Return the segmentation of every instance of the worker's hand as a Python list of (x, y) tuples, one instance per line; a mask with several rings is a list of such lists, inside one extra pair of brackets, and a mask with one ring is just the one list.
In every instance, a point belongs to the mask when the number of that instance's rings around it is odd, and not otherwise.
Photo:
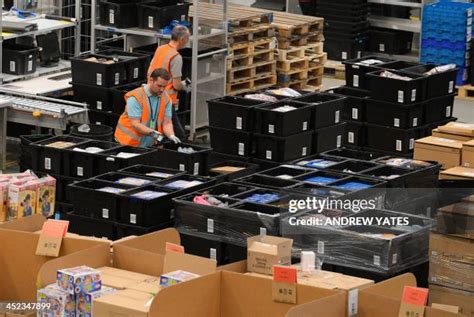
[(177, 137), (175, 135), (171, 135), (169, 138), (170, 140), (176, 144), (182, 143), (181, 142), (181, 140)]
[(184, 80), (181, 82), (182, 86), (182, 91), (186, 92), (187, 93), (191, 92), (192, 87), (191, 86), (191, 82), (188, 80)]
[(162, 134), (157, 131), (153, 130), (150, 134), (150, 136), (154, 138), (158, 143), (161, 143), (164, 137)]

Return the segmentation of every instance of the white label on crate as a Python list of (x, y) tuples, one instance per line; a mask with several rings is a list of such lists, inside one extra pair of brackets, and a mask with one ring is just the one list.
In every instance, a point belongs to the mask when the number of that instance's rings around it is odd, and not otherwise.
[(353, 289), (348, 292), (348, 316), (356, 316), (358, 313), (358, 289)]
[(325, 252), (325, 243), (322, 241), (318, 241), (317, 249), (317, 253), (320, 254), (324, 254)]
[(378, 266), (382, 265), (380, 263), (380, 256), (376, 255), (374, 255), (373, 259), (374, 265)]
[(347, 52), (342, 52), (341, 56), (342, 60), (346, 60), (347, 58)]
[(303, 147), (302, 150), (302, 156), (306, 156), (307, 154), (307, 147)]
[(51, 170), (51, 159), (46, 157), (44, 160), (44, 165), (46, 170)]
[(242, 130), (242, 117), (236, 117), (236, 129), (241, 130)]
[(136, 219), (136, 214), (130, 214), (130, 223), (132, 224), (136, 224), (137, 220)]
[(400, 90), (398, 92), (398, 103), (403, 103), (404, 101), (404, 91)]
[(98, 86), (102, 86), (102, 75), (101, 73), (97, 73), (96, 76), (96, 83)]
[(352, 68), (354, 69), (358, 69), (361, 68), (357, 65), (352, 65)]
[(14, 61), (10, 61), (10, 72), (15, 72), (16, 70), (16, 62)]
[(139, 68), (137, 67), (138, 68), (134, 68), (133, 78), (136, 79), (138, 78), (139, 74)]
[(174, 209), (171, 209), (170, 214), (170, 219), (174, 219), (175, 217), (175, 213)]
[(336, 147), (338, 148), (341, 147), (342, 143), (342, 137), (343, 136), (339, 135), (337, 137), (337, 143)]
[(268, 133), (274, 134), (275, 133), (274, 130), (274, 125), (270, 124), (268, 126)]
[(402, 141), (400, 140), (396, 140), (396, 151), (402, 152), (400, 151), (402, 151)]
[(359, 76), (357, 75), (353, 75), (353, 86), (355, 87), (359, 87)]
[(115, 76), (114, 81), (115, 85), (119, 85), (120, 81), (120, 73), (115, 73)]
[(272, 151), (268, 150), (266, 152), (266, 159), (271, 160), (272, 160)]
[(152, 16), (148, 16), (148, 27), (152, 29), (154, 28), (154, 17)]
[(414, 147), (415, 139), (413, 138), (411, 138), (409, 142), (409, 148), (411, 151)]
[(340, 110), (337, 110), (335, 113), (335, 123), (339, 123), (340, 121)]
[(382, 42), (380, 45), (379, 43), (379, 51), (381, 52), (385, 52), (385, 46)]
[(418, 125), (418, 118), (413, 118), (413, 127), (419, 126)]
[(361, 58), (362, 56), (362, 51), (358, 51), (357, 54), (357, 58)]
[(210, 259), (215, 260), (217, 259), (217, 250), (214, 248), (210, 248)]
[(195, 162), (194, 164), (194, 168), (193, 171), (194, 175), (198, 175), (199, 173), (199, 162)]
[(446, 109), (446, 116), (447, 118), (451, 117), (451, 106), (447, 106)]
[(206, 63), (206, 75), (210, 73), (211, 64), (210, 63)]
[(353, 144), (354, 142), (354, 132), (348, 132), (348, 143), (349, 143)]
[(102, 125), (102, 123), (98, 121), (96, 121), (96, 125)]
[(245, 144), (243, 143), (238, 143), (238, 155), (239, 155), (243, 156), (245, 152)]
[(412, 89), (411, 94), (411, 100), (413, 103), (416, 99), (417, 90), (416, 89)]
[(207, 220), (207, 232), (210, 233), (214, 233), (214, 220), (209, 218)]
[(182, 15), (181, 16), (181, 21), (187, 20), (186, 19), (186, 15), (184, 14)]
[(33, 60), (29, 60), (28, 63), (28, 67), (27, 65), (28, 72), (32, 72), (33, 70)]
[(453, 93), (454, 91), (454, 81), (450, 81), (449, 84), (448, 93)]
[(115, 24), (114, 17), (115, 17), (115, 13), (113, 9), (110, 9), (109, 12), (109, 23), (111, 24)]
[(398, 259), (398, 257), (397, 253), (394, 253), (392, 256), (392, 264), (396, 264)]
[(264, 227), (260, 227), (259, 229), (259, 233), (260, 239), (263, 239), (267, 234), (267, 229)]
[(111, 157), (107, 157), (106, 160), (110, 162), (115, 162), (115, 158)]
[(359, 116), (358, 118), (358, 108), (352, 108), (352, 119), (357, 120), (358, 120)]
[(432, 282), (437, 282), (437, 277), (436, 276), (432, 276), (431, 279)]
[(96, 107), (98, 110), (102, 110), (102, 101), (97, 101), (96, 106)]
[(84, 175), (83, 171), (83, 167), (78, 166), (77, 169), (77, 176), (82, 176), (80, 177), (84, 176), (83, 173)]
[(102, 217), (105, 219), (109, 219), (109, 210), (105, 208), (103, 208), (102, 211)]
[(181, 171), (185, 171), (185, 165), (183, 164), (179, 164), (179, 170)]
[(303, 121), (303, 125), (302, 130), (305, 131), (308, 129), (308, 123), (306, 120), (304, 123)]
[(398, 118), (394, 118), (394, 127), (400, 127), (400, 119)]

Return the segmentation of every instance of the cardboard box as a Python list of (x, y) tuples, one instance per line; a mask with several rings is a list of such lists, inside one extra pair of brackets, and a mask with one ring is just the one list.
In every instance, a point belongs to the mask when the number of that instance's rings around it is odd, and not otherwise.
[(470, 140), (472, 141), (465, 142), (463, 145), (462, 152), (462, 166), (465, 167), (469, 167), (467, 168), (473, 167), (474, 169), (474, 140)]
[(171, 272), (167, 273), (161, 275), (160, 280), (160, 285), (162, 288), (172, 286), (187, 281), (197, 278), (199, 275), (185, 271), (181, 270)]
[(59, 287), (70, 294), (74, 294), (86, 292), (93, 292), (97, 291), (101, 289), (102, 283), (101, 272), (92, 268), (85, 266), (81, 266), (77, 267), (58, 270), (57, 275), (57, 282)]
[(76, 314), (76, 304), (75, 300), (76, 298), (74, 294), (68, 292), (54, 284), (53, 284), (48, 287), (38, 290), (37, 295), (37, 303), (42, 304), (46, 304), (51, 303), (50, 307), (41, 311), (38, 315), (40, 317), (52, 316), (69, 317), (74, 317)]
[(474, 203), (464, 201), (462, 202), (443, 207), (439, 209), (436, 214), (437, 220), (437, 232), (444, 234), (452, 234), (469, 237), (474, 234)]
[(439, 129), (435, 129), (433, 130), (432, 131), (432, 136), (441, 138), (445, 138), (459, 141), (464, 142), (465, 142), (469, 141), (473, 139), (473, 137), (460, 135), (445, 132), (441, 132)]
[(439, 179), (442, 180), (470, 180), (474, 179), (474, 169), (472, 168), (460, 167), (453, 167), (440, 172)]
[[(5, 317), (37, 317), (37, 313), (33, 311), (17, 311), (13, 312), (6, 312)], [(0, 312), (0, 316), (2, 316), (1, 314)]]
[(101, 290), (89, 293), (80, 293), (76, 295), (76, 316), (87, 317), (92, 317), (92, 312), (94, 301), (99, 298), (108, 295), (113, 294), (117, 292), (117, 290), (106, 286), (102, 286)]
[(427, 161), (436, 161), (441, 164), (443, 169), (447, 169), (453, 167), (461, 165), (461, 151), (463, 144), (462, 142), (449, 139), (434, 137), (430, 136), (415, 141), (414, 159), (418, 160)]
[(247, 271), (252, 272), (272, 275), (272, 269), (274, 265), (291, 265), (291, 256), (292, 240), (284, 238), (269, 236), (262, 236), (264, 237), (257, 236), (248, 238), (247, 243), (248, 247), (247, 266)]
[(470, 292), (474, 292), (474, 265), (467, 263), (458, 261), (451, 258), (438, 255), (439, 256), (430, 255), (429, 278), (429, 282), (437, 285), (449, 287)]
[(142, 317), (148, 317), (149, 307), (149, 303), (153, 298), (153, 296), (144, 292), (128, 289), (126, 290), (121, 290), (113, 294), (104, 296), (94, 300), (93, 310), (93, 316), (119, 316)]
[(451, 122), (443, 126), (439, 126), (438, 129), (440, 132), (444, 132), (446, 133), (472, 137), (474, 138), (474, 124), (455, 122)]
[(154, 278), (153, 276), (138, 273), (119, 269), (110, 267), (101, 267), (97, 269), (102, 272), (102, 284), (106, 286), (114, 288), (120, 290), (125, 289), (149, 279)]
[(474, 292), (467, 292), (445, 287), (430, 284), (429, 289), (430, 293), (429, 300), (430, 304), (436, 303), (457, 306), (460, 310), (459, 312), (469, 317), (474, 317)]
[(430, 256), (440, 256), (456, 261), (469, 264), (474, 264), (474, 241), (469, 239), (447, 235), (437, 234), (439, 233), (430, 232)]

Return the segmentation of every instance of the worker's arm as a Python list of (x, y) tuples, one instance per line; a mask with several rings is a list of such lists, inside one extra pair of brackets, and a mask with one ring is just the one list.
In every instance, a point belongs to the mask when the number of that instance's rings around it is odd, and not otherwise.
[(141, 134), (149, 136), (154, 131), (145, 125), (140, 122), (140, 119), (136, 119), (130, 118), (131, 125), (134, 130)]
[(163, 131), (166, 136), (170, 139), (174, 136), (174, 131), (173, 127), (172, 120), (171, 118), (165, 118), (163, 122)]
[(173, 88), (177, 91), (183, 90), (184, 86), (182, 82), (182, 74), (183, 60), (181, 55), (176, 55), (171, 61), (170, 66), (170, 70), (172, 78)]
[(127, 114), (130, 119), (131, 127), (137, 132), (143, 135), (150, 135), (153, 130), (141, 123), (142, 109), (138, 102), (134, 97), (130, 97), (127, 102), (127, 104), (126, 108)]

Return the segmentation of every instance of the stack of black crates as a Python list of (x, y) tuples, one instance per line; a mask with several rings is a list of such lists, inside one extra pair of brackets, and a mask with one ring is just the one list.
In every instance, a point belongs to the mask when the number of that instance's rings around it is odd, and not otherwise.
[(324, 33), (325, 41), (325, 50), (328, 54), (328, 58), (334, 60), (346, 60), (361, 57), (366, 48), (369, 36), (368, 31), (368, 7), (367, 0), (317, 0), (316, 9), (316, 16), (323, 17), (325, 21), (325, 29)]
[[(373, 56), (367, 56), (362, 58), (346, 61), (346, 86), (330, 89), (332, 93), (346, 96), (347, 100), (343, 113), (343, 118), (347, 121), (346, 128), (345, 145), (355, 147), (367, 148), (404, 156), (412, 156), (414, 145), (416, 139), (431, 135), (431, 130), (453, 120), (454, 89), (456, 73), (455, 69), (429, 75), (425, 74), (437, 65), (404, 62)], [(405, 80), (380, 76), (387, 71), (392, 74), (405, 77)]]

